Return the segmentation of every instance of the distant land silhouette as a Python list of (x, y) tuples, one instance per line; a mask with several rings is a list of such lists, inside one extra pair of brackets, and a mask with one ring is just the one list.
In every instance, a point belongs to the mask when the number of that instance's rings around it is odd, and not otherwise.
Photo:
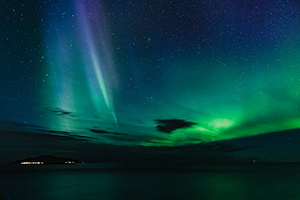
[(19, 159), (14, 162), (14, 164), (74, 164), (83, 163), (80, 161), (75, 159), (62, 157), (58, 157), (51, 155), (43, 155), (45, 156), (31, 157), (23, 159)]

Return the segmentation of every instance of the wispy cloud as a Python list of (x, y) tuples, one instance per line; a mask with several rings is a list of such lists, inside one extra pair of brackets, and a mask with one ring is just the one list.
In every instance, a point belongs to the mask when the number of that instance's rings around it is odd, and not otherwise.
[(89, 131), (99, 134), (99, 137), (109, 140), (113, 142), (121, 143), (125, 143), (128, 145), (138, 145), (143, 142), (147, 142), (151, 141), (155, 139), (161, 139), (161, 138), (157, 136), (145, 135), (140, 135), (129, 133), (128, 134), (126, 133), (113, 132), (99, 129), (89, 129)]
[(67, 111), (57, 107), (46, 107), (45, 109), (49, 112), (55, 115), (62, 116), (66, 116), (75, 117), (75, 114), (73, 112)]

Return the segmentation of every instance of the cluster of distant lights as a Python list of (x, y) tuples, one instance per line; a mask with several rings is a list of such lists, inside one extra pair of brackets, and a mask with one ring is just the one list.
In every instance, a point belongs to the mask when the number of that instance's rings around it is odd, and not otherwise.
[(37, 165), (44, 164), (44, 162), (21, 162), (22, 165)]
[[(44, 162), (21, 162), (22, 165), (40, 165), (44, 164)], [(74, 164), (74, 161), (67, 161), (63, 164)]]

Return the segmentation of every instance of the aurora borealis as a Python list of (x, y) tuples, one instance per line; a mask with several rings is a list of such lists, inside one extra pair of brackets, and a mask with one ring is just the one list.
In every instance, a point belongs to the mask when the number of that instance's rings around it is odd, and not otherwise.
[(11, 2), (4, 0), (1, 4), (0, 33), (1, 37), (0, 74), (0, 130), (7, 134), (20, 133), (29, 137), (66, 138), (60, 145), (71, 142), (126, 146), (164, 147), (201, 144), (296, 129), (300, 127), (300, 5), (298, 1), (286, 0), (251, 1), (179, 0), (170, 1), (156, 0), (127, 1), (119, 0), (43, 0)]

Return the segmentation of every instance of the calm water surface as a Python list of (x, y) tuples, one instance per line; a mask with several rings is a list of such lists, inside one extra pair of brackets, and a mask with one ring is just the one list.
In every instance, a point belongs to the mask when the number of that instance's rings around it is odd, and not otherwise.
[(161, 199), (210, 200), (255, 200), (259, 199), (270, 200), (300, 200), (300, 165), (294, 165), (235, 166), (219, 167), (207, 167), (197, 170), (108, 170), (98, 165), (84, 165), (82, 166), (2, 166), (0, 174), (0, 195), (8, 197), (11, 200), (54, 200), (59, 199), (70, 200), (78, 199), (101, 200), (130, 199), (148, 200), (153, 199), (157, 200)]

